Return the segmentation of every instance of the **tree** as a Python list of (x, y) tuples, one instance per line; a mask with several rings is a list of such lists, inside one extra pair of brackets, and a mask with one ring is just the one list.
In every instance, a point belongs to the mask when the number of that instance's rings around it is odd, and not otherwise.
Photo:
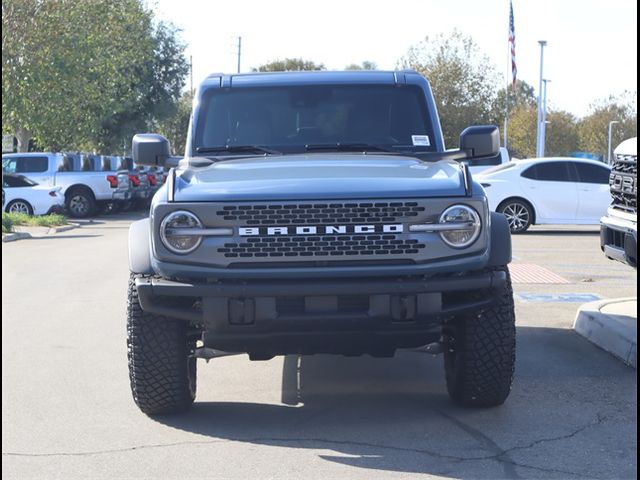
[(492, 106), (496, 96), (497, 75), (487, 56), (482, 54), (472, 39), (462, 35), (458, 30), (447, 36), (439, 35), (434, 38), (426, 37), (424, 41), (410, 48), (407, 53), (399, 62), (399, 67), (415, 69), (429, 79), (438, 109), (446, 144), (457, 145), (461, 131), (469, 125), (490, 123)]
[(623, 140), (637, 135), (637, 109), (636, 105), (637, 93), (627, 93), (616, 97), (614, 96), (597, 101), (591, 105), (591, 113), (582, 119), (578, 124), (579, 144), (580, 150), (601, 155), (607, 159), (609, 121), (619, 121), (612, 127), (612, 149)]
[(252, 69), (252, 71), (257, 72), (295, 71), (304, 71), (327, 70), (323, 63), (317, 64), (312, 61), (301, 59), (303, 58), (286, 58), (281, 60), (275, 60), (268, 63)]
[(174, 155), (181, 155), (185, 152), (185, 148), (188, 128), (192, 109), (193, 95), (189, 92), (183, 94), (177, 104), (177, 108), (173, 115), (160, 122), (157, 131), (169, 139), (172, 149)]
[[(105, 149), (120, 146), (129, 123), (136, 126), (148, 122), (149, 108), (154, 107), (152, 116), (163, 115), (154, 105), (166, 106), (166, 91), (175, 96), (175, 83), (183, 84), (184, 77), (169, 66), (179, 65), (179, 46), (171, 37), (176, 33), (161, 25), (154, 30), (152, 13), (144, 7), (141, 0), (93, 0), (87, 3), (68, 0), (2, 0), (2, 130), (17, 133), (23, 150), (32, 136), (42, 149)], [(169, 53), (174, 61), (164, 62), (161, 56)], [(145, 116), (143, 122), (134, 113)]]
[(545, 130), (545, 157), (567, 156), (578, 149), (579, 140), (577, 120), (575, 116), (569, 112), (557, 110), (550, 110), (547, 116), (548, 123)]
[(364, 61), (360, 64), (351, 64), (345, 67), (345, 70), (357, 71), (358, 70), (377, 70), (378, 67), (376, 63), (371, 61)]
[[(525, 103), (517, 107), (510, 117), (509, 126), (509, 150), (512, 157), (519, 158), (534, 158), (537, 153), (536, 149), (537, 131), (537, 106)], [(558, 110), (549, 110), (547, 117), (548, 124), (546, 128), (545, 143), (545, 156), (566, 156), (578, 149), (578, 129), (576, 117), (569, 112)]]
[(515, 90), (510, 86), (499, 90), (491, 110), (491, 123), (503, 129), (504, 123), (505, 112), (508, 102), (509, 112), (509, 116), (520, 107), (525, 106), (535, 107), (537, 103), (534, 87), (521, 80), (517, 80)]
[(529, 105), (521, 105), (512, 112), (509, 123), (509, 151), (511, 157), (520, 158), (533, 158), (536, 154), (536, 140), (537, 132), (536, 128), (537, 120), (537, 107)]
[(104, 120), (101, 131), (95, 140), (98, 148), (106, 152), (113, 152), (123, 145), (128, 149), (128, 143), (134, 134), (141, 131), (155, 131), (163, 120), (172, 118), (177, 112), (189, 67), (184, 56), (185, 46), (177, 39), (177, 31), (173, 26), (160, 22), (152, 34), (153, 46), (153, 55), (143, 59), (135, 66), (138, 82), (131, 87), (135, 93), (128, 103), (123, 103), (117, 112)]

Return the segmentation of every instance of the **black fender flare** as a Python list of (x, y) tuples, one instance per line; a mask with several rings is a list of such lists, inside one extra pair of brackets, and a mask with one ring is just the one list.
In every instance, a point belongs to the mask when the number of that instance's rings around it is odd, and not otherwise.
[(507, 265), (511, 263), (513, 258), (512, 251), (512, 239), (508, 221), (504, 215), (496, 212), (491, 212), (490, 251), (490, 256), (488, 264), (489, 267), (498, 267)]
[(139, 274), (154, 274), (151, 264), (150, 227), (150, 222), (149, 217), (135, 222), (130, 225), (128, 242), (129, 264), (129, 268), (132, 273)]

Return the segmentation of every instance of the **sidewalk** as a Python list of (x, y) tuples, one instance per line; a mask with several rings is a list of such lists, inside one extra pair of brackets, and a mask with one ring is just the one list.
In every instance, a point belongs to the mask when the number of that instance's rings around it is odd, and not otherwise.
[(584, 305), (579, 309), (574, 325), (574, 330), (588, 340), (622, 360), (626, 364), (637, 369), (637, 298), (626, 298), (622, 299), (612, 299), (588, 303)]

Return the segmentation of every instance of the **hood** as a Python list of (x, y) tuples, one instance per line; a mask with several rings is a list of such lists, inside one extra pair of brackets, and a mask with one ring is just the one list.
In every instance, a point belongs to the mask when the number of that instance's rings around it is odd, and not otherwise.
[(637, 137), (636, 137), (623, 141), (615, 150), (614, 153), (617, 155), (637, 155)]
[(427, 163), (414, 158), (391, 155), (340, 154), (314, 154), (271, 157), (256, 157), (222, 161), (201, 169), (191, 168), (177, 173), (174, 201), (183, 202), (211, 201), (304, 200), (367, 198), (452, 197), (466, 195), (463, 171), (459, 163), (447, 161)]

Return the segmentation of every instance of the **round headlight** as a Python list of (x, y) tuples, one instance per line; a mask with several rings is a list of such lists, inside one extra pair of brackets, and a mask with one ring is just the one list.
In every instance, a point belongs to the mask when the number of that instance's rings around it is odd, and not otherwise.
[(195, 250), (200, 244), (202, 240), (202, 236), (198, 234), (198, 230), (202, 229), (203, 225), (199, 218), (192, 213), (187, 211), (176, 211), (167, 215), (163, 220), (160, 226), (160, 234), (162, 242), (166, 248), (174, 253), (181, 254), (187, 254)]
[(448, 224), (452, 227), (457, 226), (461, 227), (453, 229), (440, 231), (440, 236), (446, 244), (454, 248), (465, 248), (473, 244), (479, 236), (481, 231), (481, 222), (480, 217), (476, 211), (472, 208), (464, 205), (457, 205), (449, 208), (444, 212), (440, 218), (439, 223), (445, 226)]

